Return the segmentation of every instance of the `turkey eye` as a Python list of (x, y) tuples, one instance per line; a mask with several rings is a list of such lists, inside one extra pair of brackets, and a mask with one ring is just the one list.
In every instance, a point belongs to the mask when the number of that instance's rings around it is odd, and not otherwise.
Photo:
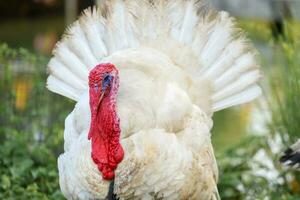
[(110, 75), (106, 75), (103, 80), (103, 83), (108, 82), (109, 82), (110, 78)]
[(106, 90), (110, 83), (112, 79), (112, 76), (110, 75), (105, 75), (104, 79), (103, 77), (102, 86), (102, 91)]

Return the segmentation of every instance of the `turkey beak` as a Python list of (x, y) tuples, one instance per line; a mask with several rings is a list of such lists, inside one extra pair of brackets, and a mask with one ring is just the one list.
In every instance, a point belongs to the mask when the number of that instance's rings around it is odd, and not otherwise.
[(99, 98), (97, 110), (98, 113), (100, 106), (100, 105), (104, 96), (105, 92), (102, 92), (101, 96)]

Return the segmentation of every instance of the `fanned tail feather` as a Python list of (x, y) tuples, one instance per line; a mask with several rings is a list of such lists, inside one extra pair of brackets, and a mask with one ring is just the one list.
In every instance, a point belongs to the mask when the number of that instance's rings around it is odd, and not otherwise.
[[(204, 40), (200, 55), (200, 61), (202, 65), (201, 74), (208, 79), (211, 80), (213, 90), (212, 101), (212, 108), (214, 112), (236, 105), (242, 104), (253, 100), (261, 94), (261, 90), (257, 83), (260, 76), (255, 52), (248, 43), (248, 42), (242, 35), (239, 29), (234, 28), (235, 24), (233, 19), (229, 17), (227, 13), (221, 12), (216, 19), (214, 23), (203, 23), (208, 25), (209, 34), (204, 34), (204, 39), (201, 34), (197, 36)], [(202, 39), (197, 39), (198, 41)]]
[(86, 10), (76, 23), (72, 25), (54, 51), (54, 56), (49, 64), (50, 74), (48, 81), (48, 88), (52, 91), (77, 101), (82, 94), (87, 88), (87, 79), (89, 71), (107, 57), (114, 53), (125, 49), (146, 46), (154, 48), (166, 54), (179, 66), (185, 70), (194, 80), (208, 80), (207, 85), (198, 84), (199, 92), (212, 88), (209, 97), (210, 108), (213, 112), (251, 101), (260, 95), (261, 90), (257, 83), (260, 76), (255, 52), (247, 40), (236, 26), (234, 19), (225, 12), (216, 12), (208, 9), (200, 0), (159, 0), (155, 1), (145, 0), (106, 0), (98, 9), (94, 8)]

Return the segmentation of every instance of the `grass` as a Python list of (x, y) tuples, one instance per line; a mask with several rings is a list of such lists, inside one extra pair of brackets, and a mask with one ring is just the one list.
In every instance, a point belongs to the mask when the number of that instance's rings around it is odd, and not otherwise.
[[(272, 75), (270, 81), (270, 86), (271, 92), (269, 96), (269, 102), (272, 113), (272, 124), (269, 125), (273, 133), (278, 133), (282, 135), (283, 140), (285, 144), (289, 144), (299, 138), (300, 128), (300, 113), (298, 109), (300, 106), (300, 53), (300, 27), (295, 26), (293, 22), (290, 22), (286, 27), (286, 37), (280, 39), (280, 43), (277, 47), (276, 56), (276, 63), (273, 70), (270, 72)], [(278, 59), (279, 55), (283, 55), (283, 59)], [(293, 27), (297, 27), (296, 32)]]

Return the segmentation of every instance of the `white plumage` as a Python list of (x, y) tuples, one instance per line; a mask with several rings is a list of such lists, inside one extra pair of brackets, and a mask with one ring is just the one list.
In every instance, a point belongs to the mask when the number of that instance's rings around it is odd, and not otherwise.
[(248, 102), (260, 95), (261, 88), (256, 84), (260, 76), (255, 51), (235, 26), (234, 20), (225, 12), (216, 12), (206, 9), (200, 0), (107, 0), (98, 8), (88, 9), (69, 29), (54, 51), (54, 56), (49, 63), (50, 75), (47, 82), (48, 88), (52, 91), (77, 101), (74, 111), (66, 119), (64, 137), (65, 143), (64, 147), (65, 151), (58, 159), (58, 163), (61, 189), (67, 199), (104, 199), (108, 192), (109, 181), (103, 181), (100, 173), (91, 158), (91, 144), (88, 138), (91, 112), (89, 107), (88, 78), (89, 71), (99, 63), (112, 63), (118, 68), (120, 75), (120, 87), (117, 99), (117, 110), (121, 123), (121, 142), (125, 152), (124, 159), (117, 168), (114, 191), (120, 199), (218, 199), (217, 183), (218, 172), (212, 148), (210, 130), (212, 126), (211, 115), (215, 112), (236, 105)]

